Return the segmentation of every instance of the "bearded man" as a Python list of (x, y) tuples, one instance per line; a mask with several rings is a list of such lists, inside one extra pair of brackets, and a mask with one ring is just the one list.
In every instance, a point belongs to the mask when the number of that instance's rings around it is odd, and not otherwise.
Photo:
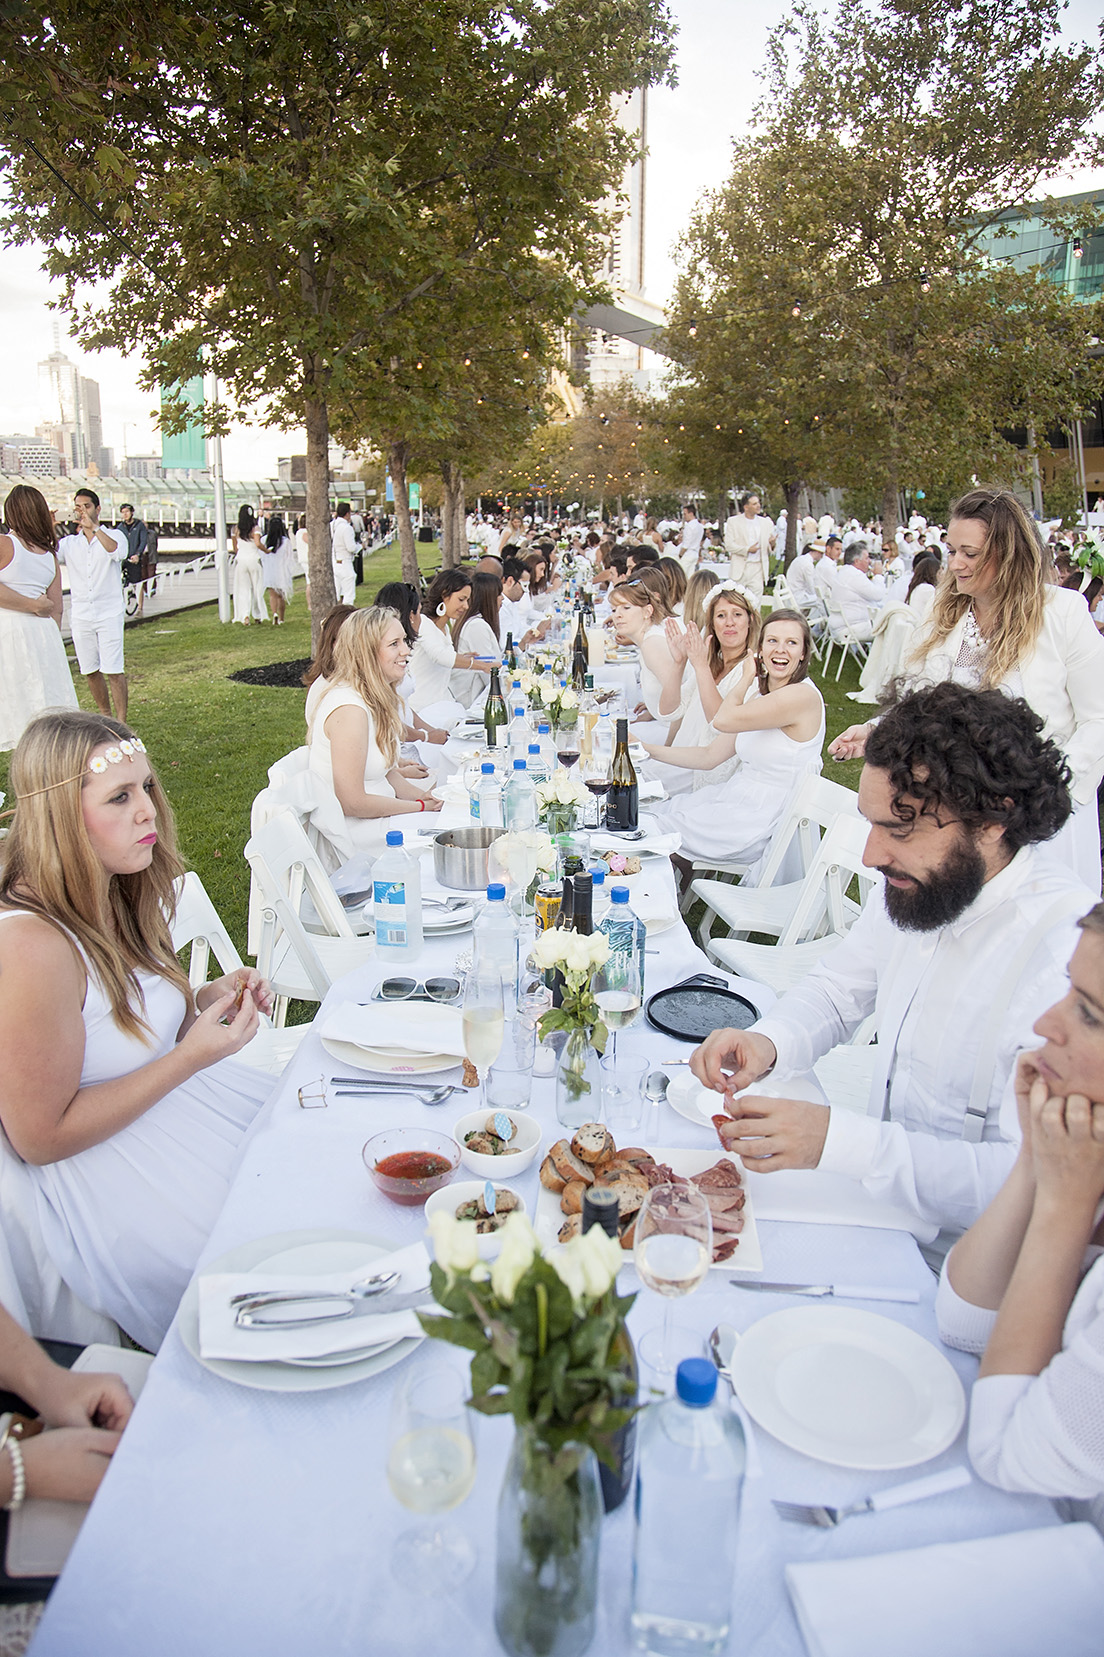
[[(1016, 1157), (1018, 1137), (1012, 1082), (1017, 1053), (1037, 1044), (1032, 1023), (1066, 991), (1066, 970), (1077, 936), (1074, 921), (1093, 905), (1093, 894), (1044, 847), (1070, 816), (1069, 771), (1056, 745), (1040, 736), (1042, 723), (1023, 701), (946, 682), (906, 697), (877, 722), (867, 743), (858, 807), (870, 826), (863, 863), (884, 875), (882, 894), (872, 894), (851, 932), (749, 1031), (716, 1030), (690, 1061), (697, 1078), (723, 1095), (731, 1120), (720, 1127), (722, 1141), (756, 1171), (814, 1167), (852, 1176), (872, 1194), (910, 1210), (927, 1236), (940, 1229), (943, 1247), (977, 1218), (1000, 1188)], [(866, 1115), (796, 1100), (737, 1093), (772, 1073), (799, 1076), (874, 1014), (879, 1054)]]

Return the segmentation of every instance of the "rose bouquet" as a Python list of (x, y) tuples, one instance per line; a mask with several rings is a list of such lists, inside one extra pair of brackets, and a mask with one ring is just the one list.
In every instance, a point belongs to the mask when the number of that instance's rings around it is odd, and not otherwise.
[(542, 830), (509, 831), (494, 841), (490, 849), (490, 861), (503, 871), (509, 881), (522, 893), (526, 912), (532, 911), (536, 890), (542, 880), (554, 875), (557, 865), (557, 852), (550, 834)]
[(568, 771), (558, 768), (548, 780), (537, 785), (535, 792), (538, 813), (550, 835), (571, 832), (576, 825), (580, 806), (587, 800), (587, 792), (584, 785)]

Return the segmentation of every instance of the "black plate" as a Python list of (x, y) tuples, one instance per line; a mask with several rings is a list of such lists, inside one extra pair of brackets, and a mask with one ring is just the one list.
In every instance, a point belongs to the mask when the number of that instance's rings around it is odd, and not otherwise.
[(744, 996), (728, 988), (721, 979), (702, 974), (657, 992), (648, 1000), (645, 1010), (648, 1022), (665, 1034), (683, 1041), (699, 1043), (716, 1028), (747, 1029), (761, 1017), (760, 1011)]

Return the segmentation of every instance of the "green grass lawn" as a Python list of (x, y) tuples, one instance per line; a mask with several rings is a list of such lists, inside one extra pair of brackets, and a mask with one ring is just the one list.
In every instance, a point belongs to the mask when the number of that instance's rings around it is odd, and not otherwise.
[[(268, 766), (304, 741), (303, 690), (237, 684), (227, 676), (241, 669), (310, 656), (310, 625), (301, 583), (297, 584), (284, 627), (220, 625), (214, 604), (154, 619), (126, 630), (126, 662), (130, 688), (129, 720), (145, 742), (176, 813), (180, 846), (185, 860), (198, 873), (240, 951), (245, 951), (249, 874), (243, 855), (253, 798), (266, 783)], [(829, 739), (863, 714), (844, 695), (857, 685), (858, 666), (849, 660), (838, 683), (822, 685), (827, 706)], [(357, 600), (367, 603), (381, 585), (400, 576), (398, 543), (370, 557)], [(856, 788), (861, 761), (829, 766), (832, 779)], [(418, 551), (427, 571), (439, 561), (437, 545), (420, 543)], [(9, 755), (0, 755), (0, 789), (7, 789)], [(78, 677), (78, 694), (83, 707), (93, 707), (83, 680)]]

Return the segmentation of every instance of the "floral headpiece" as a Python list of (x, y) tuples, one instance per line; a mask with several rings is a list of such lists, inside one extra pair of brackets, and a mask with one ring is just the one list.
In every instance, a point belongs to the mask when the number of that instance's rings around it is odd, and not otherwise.
[(109, 764), (120, 763), (133, 757), (138, 753), (145, 754), (147, 750), (139, 737), (133, 737), (120, 740), (118, 744), (107, 747), (102, 755), (91, 757), (86, 770), (38, 789), (17, 796), (17, 802), (81, 780), (86, 774), (101, 775), (107, 772)]

